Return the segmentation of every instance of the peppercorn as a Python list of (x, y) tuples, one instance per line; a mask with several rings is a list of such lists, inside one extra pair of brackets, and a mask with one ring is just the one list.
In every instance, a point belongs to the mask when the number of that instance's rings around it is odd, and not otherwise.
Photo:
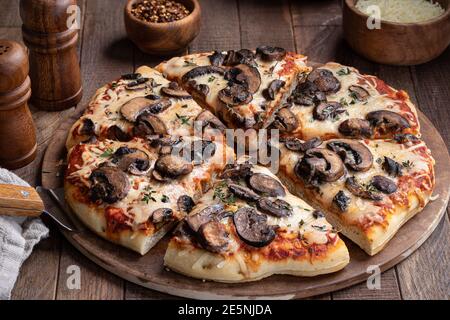
[(165, 0), (147, 0), (140, 2), (133, 5), (131, 12), (135, 17), (141, 20), (154, 23), (161, 23), (172, 22), (180, 20), (186, 17), (191, 13), (184, 5), (180, 3), (175, 1)]

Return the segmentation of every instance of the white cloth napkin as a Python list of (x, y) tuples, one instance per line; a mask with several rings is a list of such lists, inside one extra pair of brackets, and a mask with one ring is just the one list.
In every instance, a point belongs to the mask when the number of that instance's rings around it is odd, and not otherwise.
[[(48, 237), (49, 233), (48, 228), (44, 225), (40, 219), (0, 216), (0, 300), (7, 300), (11, 298), (11, 293), (23, 262), (28, 258), (32, 251), (34, 246), (42, 239)], [(4, 169), (0, 168), (0, 184), (11, 184), (25, 186), (29, 186), (26, 182), (14, 174)]]

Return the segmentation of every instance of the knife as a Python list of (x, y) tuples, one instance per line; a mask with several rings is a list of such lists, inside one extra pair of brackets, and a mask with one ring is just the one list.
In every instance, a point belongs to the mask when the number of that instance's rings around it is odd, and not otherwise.
[(73, 233), (76, 230), (70, 222), (64, 217), (56, 213), (57, 211), (52, 212), (46, 211), (44, 203), (39, 193), (43, 193), (45, 190), (39, 187), (35, 189), (31, 187), (27, 187), (7, 184), (0, 184), (0, 215), (23, 217), (38, 217), (43, 214), (48, 216), (64, 229)]

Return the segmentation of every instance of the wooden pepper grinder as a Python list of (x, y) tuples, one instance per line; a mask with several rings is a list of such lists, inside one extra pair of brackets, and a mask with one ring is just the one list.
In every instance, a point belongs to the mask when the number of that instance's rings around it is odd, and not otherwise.
[(28, 57), (26, 50), (23, 46), (16, 42), (7, 40), (0, 40), (0, 166), (10, 169), (16, 169), (25, 166), (34, 160), (36, 156), (37, 145), (35, 128), (32, 117), (27, 104), (31, 94)]
[(31, 103), (39, 109), (50, 111), (59, 111), (76, 106), (82, 97), (82, 90), (80, 70), (77, 52), (78, 30), (70, 27), (70, 23), (73, 19), (72, 14), (77, 2), (76, 0), (20, 0), (20, 13), (23, 23), (22, 31), (24, 41), (30, 51), (30, 76), (32, 84), (32, 92)]

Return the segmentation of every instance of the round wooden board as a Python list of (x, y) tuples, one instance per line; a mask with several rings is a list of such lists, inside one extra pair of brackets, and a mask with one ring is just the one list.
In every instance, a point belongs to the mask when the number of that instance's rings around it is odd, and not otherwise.
[[(449, 181), (450, 177), (449, 163), (450, 157), (443, 139), (427, 117), (420, 113), (423, 137), (436, 159), (436, 188), (434, 194), (439, 196), (436, 200), (429, 203), (423, 211), (404, 225), (382, 252), (371, 257), (350, 241), (343, 237), (349, 249), (351, 261), (346, 268), (336, 273), (309, 278), (281, 275), (277, 275), (255, 282), (239, 284), (226, 284), (211, 282), (204, 282), (168, 271), (163, 266), (163, 259), (169, 236), (167, 236), (144, 257), (129, 250), (105, 241), (88, 230), (78, 221), (71, 219), (83, 232), (77, 233), (62, 232), (71, 243), (88, 258), (109, 271), (129, 281), (148, 288), (176, 296), (198, 299), (288, 299), (303, 298), (330, 292), (347, 287), (367, 280), (369, 274), (367, 272), (369, 266), (377, 265), (383, 271), (387, 270), (403, 260), (421, 246), (434, 230), (446, 211), (450, 193)], [(79, 109), (73, 116), (65, 121), (56, 132), (45, 154), (42, 173), (42, 185), (47, 188), (57, 188), (62, 186), (63, 159), (66, 157), (65, 142), (68, 131), (83, 110)], [(47, 209), (58, 210), (52, 202), (45, 200)]]

